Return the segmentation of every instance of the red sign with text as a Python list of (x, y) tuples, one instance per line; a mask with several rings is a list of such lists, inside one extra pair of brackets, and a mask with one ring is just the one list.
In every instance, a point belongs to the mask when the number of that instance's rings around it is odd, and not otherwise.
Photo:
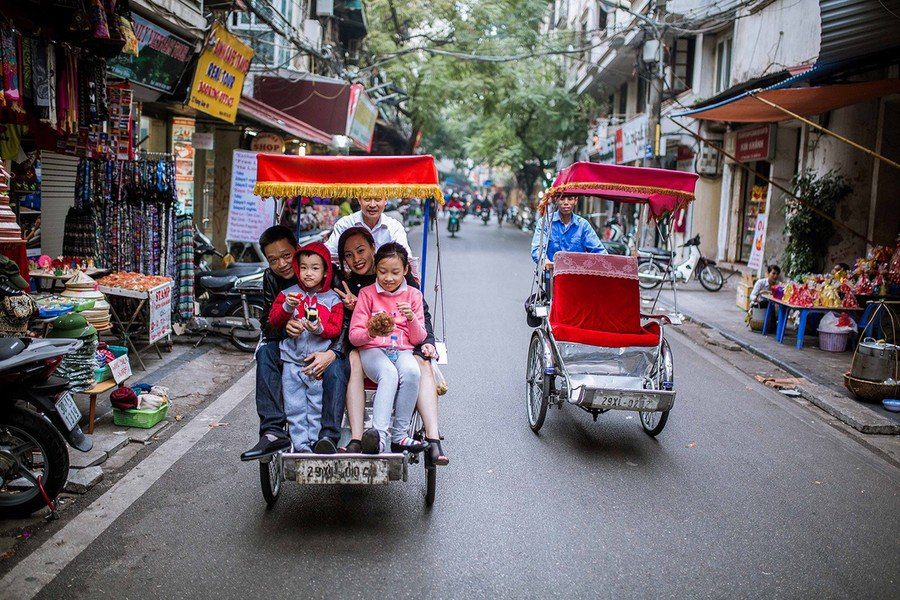
[(771, 127), (768, 125), (761, 126), (740, 130), (735, 133), (735, 158), (741, 162), (750, 162), (770, 159), (771, 145)]

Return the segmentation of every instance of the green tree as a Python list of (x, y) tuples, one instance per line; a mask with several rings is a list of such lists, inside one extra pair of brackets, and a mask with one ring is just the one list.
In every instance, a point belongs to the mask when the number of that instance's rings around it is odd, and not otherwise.
[[(589, 96), (574, 97), (565, 90), (563, 69), (555, 53), (580, 42), (568, 37), (549, 37), (540, 32), (540, 24), (548, 9), (546, 0), (409, 0), (371, 0), (367, 2), (370, 30), (367, 42), (371, 57), (368, 69), (382, 72), (386, 79), (402, 87), (409, 96), (402, 108), (414, 127), (414, 140), (420, 131), (425, 150), (458, 161), (468, 159), (498, 167), (508, 167), (516, 174), (517, 182), (528, 194), (547, 168), (552, 170), (557, 149), (583, 139), (594, 107)], [(518, 60), (502, 60), (513, 56)]]

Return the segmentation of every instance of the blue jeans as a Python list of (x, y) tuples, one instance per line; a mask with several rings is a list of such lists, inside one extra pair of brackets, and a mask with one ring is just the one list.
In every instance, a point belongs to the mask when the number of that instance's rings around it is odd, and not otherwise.
[(346, 392), (350, 374), (349, 359), (339, 357), (334, 360), (324, 372), (322, 381), (323, 385), (323, 401), (320, 438), (327, 437), (337, 444), (341, 437), (341, 430), (346, 399)]
[(286, 421), (282, 393), (282, 362), (280, 356), (279, 342), (275, 341), (262, 343), (256, 354), (256, 404), (260, 422), (259, 432), (260, 436), (269, 433), (282, 437), (286, 437), (285, 427)]

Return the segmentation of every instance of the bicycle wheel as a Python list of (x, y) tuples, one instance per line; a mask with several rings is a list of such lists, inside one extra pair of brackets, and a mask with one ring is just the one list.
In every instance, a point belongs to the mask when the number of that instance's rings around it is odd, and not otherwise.
[(537, 334), (532, 337), (529, 349), (526, 374), (526, 404), (529, 423), (532, 430), (536, 433), (541, 429), (545, 419), (549, 400), (544, 393), (544, 381), (546, 364), (541, 341)]
[(263, 496), (268, 507), (273, 507), (279, 496), (283, 479), (282, 461), (274, 457), (265, 462), (259, 461), (260, 481)]
[(724, 286), (724, 278), (720, 270), (716, 266), (707, 264), (702, 269), (699, 274), (700, 284), (707, 290), (713, 292), (719, 291)]
[[(659, 367), (655, 368), (652, 376), (655, 380), (655, 387), (658, 389), (671, 389), (674, 385), (674, 368), (672, 354), (668, 341), (664, 339), (662, 344), (661, 353), (661, 370)], [(656, 437), (664, 428), (667, 422), (670, 410), (665, 411), (649, 412), (640, 412), (640, 419), (642, 427), (646, 433), (652, 437)]]
[(663, 273), (659, 266), (651, 260), (638, 264), (638, 269), (639, 285), (642, 289), (649, 290), (655, 289), (661, 285), (663, 280)]

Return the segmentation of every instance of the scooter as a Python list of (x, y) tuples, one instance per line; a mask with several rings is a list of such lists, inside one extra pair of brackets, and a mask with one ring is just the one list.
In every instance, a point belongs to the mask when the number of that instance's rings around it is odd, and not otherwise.
[(454, 207), (449, 209), (448, 224), (448, 231), (451, 235), (451, 237), (456, 237), (456, 233), (460, 230), (460, 212), (458, 208)]
[(240, 350), (254, 353), (261, 333), (261, 323), (264, 318), (263, 281), (265, 266), (254, 263), (234, 263), (224, 270), (209, 270), (205, 257), (211, 254), (222, 256), (214, 247), (208, 237), (195, 229), (195, 296), (199, 306), (199, 312), (195, 307), (195, 316), (188, 320), (182, 333), (200, 336), (197, 346), (209, 335), (224, 337)]
[(608, 253), (618, 255), (630, 255), (634, 240), (633, 231), (625, 235), (621, 224), (618, 217), (613, 217), (604, 224), (604, 238), (602, 241), (604, 247)]
[(54, 500), (64, 487), (69, 474), (69, 457), (66, 443), (83, 452), (91, 451), (94, 442), (83, 433), (79, 425), (81, 414), (74, 401), (68, 380), (53, 375), (65, 354), (78, 350), (84, 344), (80, 340), (15, 338), (0, 338), (0, 383), (4, 390), (0, 404), (0, 517), (24, 517), (45, 506), (51, 509), (51, 518), (57, 518)]
[(712, 292), (720, 291), (724, 284), (724, 277), (714, 261), (703, 257), (699, 249), (700, 241), (700, 234), (684, 243), (679, 247), (691, 249), (689, 255), (684, 261), (673, 265), (674, 253), (664, 249), (647, 247), (638, 249), (638, 270), (639, 284), (642, 289), (649, 290), (656, 288), (664, 282), (681, 282), (686, 283), (696, 276), (705, 289)]

